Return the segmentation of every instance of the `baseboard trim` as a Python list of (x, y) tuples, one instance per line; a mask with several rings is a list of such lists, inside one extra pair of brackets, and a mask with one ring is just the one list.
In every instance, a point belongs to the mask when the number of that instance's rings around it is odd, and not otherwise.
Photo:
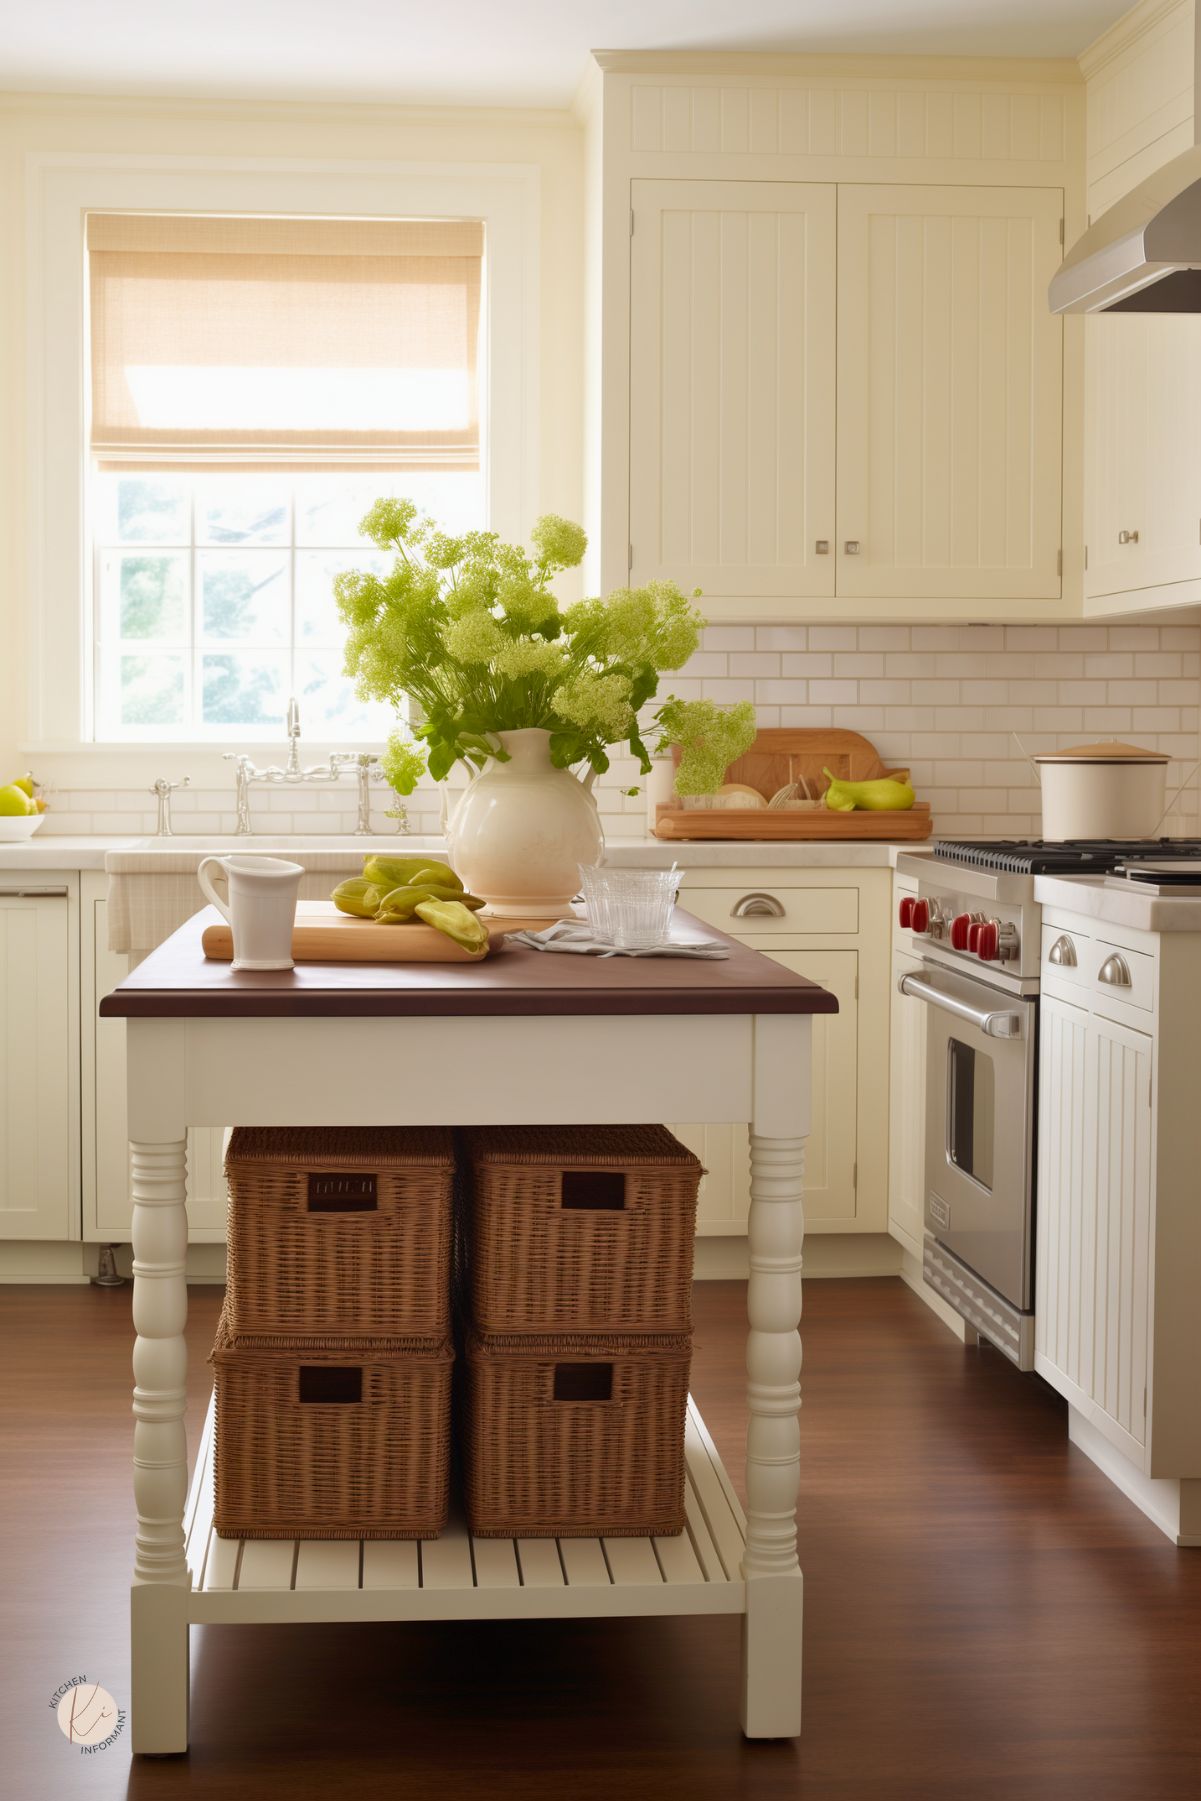
[[(86, 1285), (97, 1272), (100, 1246), (92, 1243), (50, 1241), (0, 1241), (0, 1285)], [(196, 1243), (188, 1246), (186, 1260), (186, 1277), (189, 1282), (199, 1284), (225, 1284), (225, 1244)], [(115, 1249), (118, 1272), (128, 1279), (132, 1273), (132, 1253), (129, 1244), (118, 1244)]]
[(1153, 1478), (1146, 1475), (1127, 1458), (1076, 1407), (1068, 1406), (1068, 1437), (1137, 1508), (1179, 1548), (1201, 1547), (1201, 1478)]
[[(822, 1233), (805, 1236), (803, 1274), (805, 1279), (894, 1276), (900, 1273), (901, 1247), (887, 1234), (832, 1234)], [(695, 1243), (694, 1278), (700, 1280), (745, 1279), (748, 1273), (748, 1249), (746, 1235), (698, 1237)]]
[(967, 1322), (933, 1289), (924, 1280), (921, 1261), (905, 1247), (897, 1246), (901, 1253), (900, 1275), (902, 1280), (928, 1307), (961, 1343), (969, 1343)]

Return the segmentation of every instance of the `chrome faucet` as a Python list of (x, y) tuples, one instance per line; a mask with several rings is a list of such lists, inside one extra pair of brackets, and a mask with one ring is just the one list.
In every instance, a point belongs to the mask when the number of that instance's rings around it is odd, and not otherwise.
[(156, 835), (160, 837), (169, 837), (174, 835), (171, 817), (171, 794), (178, 789), (190, 787), (190, 777), (185, 777), (182, 781), (172, 782), (160, 777), (154, 783), (150, 791), (158, 799)]
[(292, 696), (288, 701), (286, 730), (290, 742), (286, 766), (257, 767), (251, 757), (244, 753), (226, 752), (224, 756), (235, 763), (236, 835), (247, 835), (253, 832), (250, 810), (250, 786), (256, 782), (293, 785), (338, 783), (345, 765), (355, 766), (358, 778), (358, 805), (356, 835), (371, 835), (370, 810), (370, 787), (372, 774), (380, 769), (378, 759), (370, 752), (333, 752), (326, 763), (302, 768), (299, 748), (301, 732), (299, 708), (296, 698)]

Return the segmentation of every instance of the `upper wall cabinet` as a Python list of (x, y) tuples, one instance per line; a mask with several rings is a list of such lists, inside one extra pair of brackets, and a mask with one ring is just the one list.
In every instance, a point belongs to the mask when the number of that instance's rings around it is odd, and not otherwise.
[(1145, 589), (1149, 605), (1171, 604), (1174, 587), (1201, 581), (1201, 332), (1193, 317), (1134, 315), (1090, 317), (1086, 322), (1085, 488), (1085, 593), (1087, 597), (1134, 596)]
[(1084, 82), (1071, 62), (601, 52), (579, 102), (586, 124), (586, 516), (591, 544), (587, 581), (601, 590), (660, 577), (703, 590), (702, 610), (713, 621), (1054, 619), (1080, 617), (1082, 330), (1050, 316), (1045, 290), (1061, 258), (1061, 220), (1073, 240), (1083, 227)]
[(630, 382), (630, 570), (635, 583), (663, 576), (703, 590), (705, 601), (755, 617), (757, 603), (828, 598), (862, 601), (1053, 599), (1060, 594), (1062, 374), (1060, 322), (1046, 310), (1046, 286), (1060, 258), (1060, 190), (673, 180), (632, 183)]
[[(1092, 615), (1128, 614), (1201, 601), (1201, 328), (1194, 316), (1128, 314), (1091, 317), (1085, 321), (1084, 485), (1085, 609)], [(1080, 59), (1087, 78), (1087, 199), (1094, 222), (1132, 188), (1193, 143), (1193, 0), (1142, 0)]]
[(1058, 598), (1060, 591), (1062, 379), (1062, 327), (1047, 309), (1046, 290), (1061, 257), (1062, 195), (1058, 190), (853, 184), (839, 188), (838, 323), (838, 595), (848, 598)]
[(826, 184), (718, 181), (636, 181), (632, 184), (630, 456), (631, 570), (636, 583), (663, 576), (701, 587), (708, 599), (834, 595), (834, 529), (836, 189)]

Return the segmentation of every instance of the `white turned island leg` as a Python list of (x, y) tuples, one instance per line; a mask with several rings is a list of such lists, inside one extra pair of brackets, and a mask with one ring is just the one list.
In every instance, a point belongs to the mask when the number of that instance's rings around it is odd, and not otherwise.
[(809, 1019), (756, 1019), (755, 1062), (755, 1115), (750, 1138), (750, 1183), (747, 1372), (748, 1378), (747, 1531), (743, 1570), (746, 1586), (742, 1670), (742, 1729), (751, 1738), (797, 1737), (801, 1731), (802, 1577), (797, 1555), (796, 1513), (800, 1471), (799, 1419), (801, 1352), (800, 1335), (805, 1140), (809, 1123)]
[(187, 1750), (189, 1670), (188, 1623), (189, 1578), (184, 1555), (183, 1518), (187, 1486), (187, 1457), (184, 1421), (186, 1394), (186, 1138), (160, 1143), (131, 1142), (134, 1353), (134, 1488), (137, 1522), (134, 1582), (131, 1594), (132, 1740), (134, 1752), (169, 1753)]

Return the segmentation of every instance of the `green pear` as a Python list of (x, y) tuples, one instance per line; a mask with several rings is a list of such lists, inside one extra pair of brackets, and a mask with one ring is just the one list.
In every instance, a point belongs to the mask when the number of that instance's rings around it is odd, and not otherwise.
[(0, 816), (26, 816), (37, 811), (36, 804), (21, 788), (14, 784), (0, 787)]

